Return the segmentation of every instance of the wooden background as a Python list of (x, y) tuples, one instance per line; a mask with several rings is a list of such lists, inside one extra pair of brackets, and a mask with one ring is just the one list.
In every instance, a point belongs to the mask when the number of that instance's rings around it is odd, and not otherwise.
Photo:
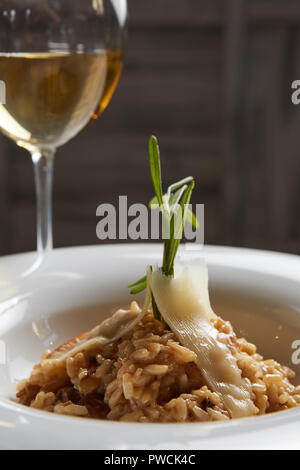
[[(280, 250), (300, 254), (300, 108), (291, 104), (291, 82), (300, 78), (300, 0), (134, 0), (129, 0), (130, 19), (128, 49), (125, 68), (113, 100), (103, 116), (58, 152), (55, 171), (54, 198), (54, 246), (65, 246), (101, 243), (96, 237), (96, 208), (102, 202), (116, 203), (118, 195), (128, 195), (128, 202), (147, 202), (152, 195), (147, 164), (147, 139), (152, 132), (159, 137), (166, 184), (191, 173), (198, 180), (193, 202), (205, 203), (205, 243), (223, 244)], [(26, 153), (1, 135), (0, 142), (0, 255), (35, 249), (35, 210), (34, 187), (31, 161)]]

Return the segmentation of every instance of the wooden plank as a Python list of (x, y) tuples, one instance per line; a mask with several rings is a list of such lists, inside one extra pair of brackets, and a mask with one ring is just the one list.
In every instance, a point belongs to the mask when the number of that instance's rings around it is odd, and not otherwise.
[[(297, 190), (300, 173), (299, 159), (295, 156), (300, 143), (299, 135), (300, 115), (294, 115), (294, 123), (286, 112), (283, 97), (289, 98), (291, 81), (287, 77), (289, 50), (288, 31), (284, 25), (247, 33), (242, 18), (243, 12), (239, 11), (240, 19), (237, 37), (237, 21), (232, 19), (228, 32), (231, 36), (227, 39), (229, 47), (227, 64), (228, 116), (226, 132), (228, 142), (226, 161), (227, 174), (224, 185), (227, 208), (227, 224), (234, 232), (228, 234), (228, 239), (242, 246), (273, 247), (283, 251), (296, 244), (289, 236), (294, 229), (294, 239), (297, 233), (297, 213), (299, 193)], [(232, 4), (236, 14), (241, 5), (233, 0)], [(299, 49), (290, 58), (294, 63), (299, 55)], [(243, 44), (243, 56), (240, 49)]]
[(12, 177), (10, 169), (10, 165), (11, 149), (14, 145), (6, 138), (1, 135), (0, 142), (0, 255), (6, 254), (11, 251), (11, 220), (13, 216), (11, 209), (10, 192), (12, 184)]
[(129, 131), (134, 128), (142, 132), (150, 129), (155, 130), (155, 126), (164, 131), (184, 131), (189, 132), (204, 129), (215, 129), (215, 124), (219, 122), (221, 106), (219, 100), (218, 82), (204, 70), (199, 75), (195, 74), (187, 79), (187, 73), (182, 69), (177, 72), (169, 75), (140, 75), (138, 79), (130, 80), (130, 76), (124, 77), (118, 96), (118, 105), (108, 109), (103, 120), (103, 128)]
[(4, 253), (7, 249), (7, 239), (8, 233), (7, 229), (8, 217), (7, 188), (6, 167), (5, 144), (1, 138), (0, 145), (0, 253)]
[(142, 28), (138, 31), (134, 31), (130, 34), (127, 51), (125, 58), (125, 71), (124, 76), (128, 67), (134, 67), (135, 70), (142, 66), (144, 74), (149, 72), (165, 74), (170, 66), (172, 72), (181, 65), (191, 70), (191, 72), (204, 67), (211, 68), (219, 65), (221, 59), (220, 54), (222, 46), (222, 38), (220, 32), (212, 30), (203, 30), (201, 27), (194, 30), (188, 27), (183, 31), (179, 31), (175, 30), (169, 31), (165, 29), (157, 34), (152, 34)]
[(300, 4), (298, 0), (272, 0), (270, 3), (270, 0), (251, 0), (246, 3), (246, 13), (248, 21), (255, 24), (264, 23), (273, 23), (277, 24), (288, 23), (299, 23), (300, 19)]
[[(282, 94), (285, 100), (282, 100), (283, 113), (282, 114), (282, 121), (289, 124), (282, 127), (283, 134), (281, 142), (281, 155), (285, 156), (285, 162), (289, 156), (288, 161), (289, 173), (286, 180), (289, 188), (286, 203), (286, 212), (288, 215), (288, 221), (286, 229), (286, 234), (289, 244), (296, 244), (300, 245), (300, 188), (299, 184), (300, 178), (300, 161), (299, 157), (300, 139), (300, 135), (299, 131), (300, 125), (300, 107), (292, 104), (290, 97), (290, 83), (296, 78), (300, 77), (300, 33), (299, 29), (294, 29), (289, 33), (288, 44), (288, 48), (286, 56), (285, 67), (286, 73), (284, 77), (284, 90), (287, 92)], [(289, 151), (287, 155), (287, 148)]]
[[(226, 27), (226, 16), (225, 12), (231, 0), (163, 0), (151, 0), (151, 8), (145, 8), (144, 2), (137, 0), (129, 0), (129, 10), (130, 16), (129, 27), (132, 31), (136, 28), (151, 28), (152, 30), (166, 28), (184, 28), (191, 27), (214, 28)], [(275, 24), (284, 23), (298, 23), (300, 19), (300, 5), (298, 0), (247, 0), (245, 3), (245, 19), (252, 24), (271, 23)]]
[[(173, 34), (167, 40), (160, 36), (154, 39), (142, 33), (136, 35), (132, 41), (135, 45), (129, 50), (124, 71), (119, 86), (110, 106), (105, 112), (102, 124), (106, 130), (135, 130), (146, 131), (155, 125), (166, 130), (184, 130), (188, 131), (205, 127), (214, 127), (214, 122), (219, 120), (221, 95), (219, 84), (220, 76), (222, 71), (221, 48), (221, 36), (210, 34), (206, 37), (202, 33), (194, 37), (187, 34), (187, 42), (182, 40), (182, 35)], [(174, 48), (170, 46), (174, 40)]]
[(224, 237), (225, 243), (239, 244), (241, 239), (240, 234), (240, 226), (243, 215), (243, 205), (242, 200), (244, 188), (241, 176), (241, 158), (240, 125), (243, 117), (242, 102), (245, 89), (243, 81), (244, 77), (245, 45), (245, 31), (244, 0), (228, 0), (227, 4), (226, 19), (226, 34), (224, 43), (225, 65), (225, 84), (224, 88), (225, 102), (224, 137), (225, 135), (224, 160), (224, 176), (222, 181), (223, 193), (223, 215)]
[(178, 25), (194, 24), (202, 27), (220, 25), (224, 0), (151, 0), (151, 4), (145, 7), (145, 3), (140, 0), (129, 0), (129, 10), (130, 26), (139, 25), (151, 25), (152, 29), (163, 24), (164, 28), (167, 25), (171, 26)]
[[(252, 219), (255, 215), (254, 208), (260, 204), (261, 208), (257, 222), (261, 227), (256, 229), (256, 236), (266, 237), (279, 245), (287, 239), (286, 229), (288, 225), (287, 200), (290, 191), (288, 178), (289, 158), (284, 158), (284, 155), (288, 155), (291, 149), (290, 144), (284, 151), (280, 144), (284, 123), (282, 112), (282, 102), (281, 98), (286, 86), (290, 88), (284, 81), (287, 47), (287, 29), (283, 27), (264, 34), (264, 56), (261, 61), (260, 67), (264, 72), (263, 81), (264, 85), (261, 94), (256, 93), (256, 115), (260, 108), (264, 116), (260, 121), (260, 128), (257, 126), (257, 140), (261, 147), (260, 156), (263, 161), (263, 172), (260, 170), (261, 180), (257, 180), (261, 187), (260, 196), (257, 196), (256, 203), (248, 199), (248, 203), (252, 204)], [(254, 69), (254, 52), (252, 59), (252, 69)], [(250, 227), (249, 219), (246, 229)], [(254, 78), (255, 71), (251, 74)], [(251, 238), (251, 233), (247, 236)], [(254, 182), (255, 174), (252, 179)]]

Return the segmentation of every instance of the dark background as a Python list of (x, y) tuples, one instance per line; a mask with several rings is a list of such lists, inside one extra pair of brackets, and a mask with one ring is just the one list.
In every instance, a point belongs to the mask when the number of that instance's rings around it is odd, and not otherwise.
[[(96, 208), (102, 202), (117, 203), (118, 195), (128, 195), (128, 202), (147, 202), (152, 195), (147, 159), (147, 139), (153, 132), (159, 139), (163, 162), (163, 173), (166, 184), (190, 174), (196, 178), (197, 184), (192, 202), (205, 203), (205, 243), (253, 247), (300, 253), (300, 147), (300, 107), (291, 104), (291, 82), (300, 78), (300, 0), (129, 0), (130, 19), (128, 48), (125, 67), (117, 90), (105, 114), (57, 153), (54, 184), (54, 246), (65, 246), (101, 243), (96, 237)], [(29, 155), (1, 135), (0, 140), (0, 255), (35, 249), (35, 204), (32, 166)]]

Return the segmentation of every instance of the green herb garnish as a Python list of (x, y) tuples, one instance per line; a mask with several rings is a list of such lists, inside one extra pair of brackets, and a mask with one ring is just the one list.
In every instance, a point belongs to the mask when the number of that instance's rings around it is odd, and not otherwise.
[[(195, 183), (193, 177), (187, 177), (169, 186), (166, 193), (163, 195), (163, 189), (161, 175), (160, 155), (158, 143), (155, 136), (151, 136), (149, 142), (149, 158), (151, 175), (155, 194), (154, 198), (150, 201), (149, 206), (152, 209), (160, 208), (165, 226), (169, 228), (169, 236), (164, 239), (163, 261), (162, 270), (163, 274), (169, 277), (174, 277), (174, 262), (184, 230), (185, 223), (191, 224), (193, 228), (198, 228), (199, 224), (197, 218), (188, 208)], [(147, 277), (145, 276), (129, 286), (131, 294), (136, 294), (144, 290), (147, 286)], [(152, 294), (152, 305), (154, 317), (162, 322), (162, 317)]]

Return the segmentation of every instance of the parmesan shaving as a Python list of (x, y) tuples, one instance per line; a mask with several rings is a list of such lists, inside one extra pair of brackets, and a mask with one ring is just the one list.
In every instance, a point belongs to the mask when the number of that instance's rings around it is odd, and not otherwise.
[(207, 268), (203, 262), (196, 265), (176, 265), (174, 278), (166, 277), (159, 269), (153, 272), (151, 278), (151, 288), (157, 305), (163, 318), (177, 336), (182, 345), (188, 348), (196, 354), (195, 362), (199, 368), (206, 383), (214, 392), (218, 393), (224, 405), (232, 418), (237, 418), (256, 414), (257, 410), (252, 401), (247, 385), (241, 377), (241, 372), (237, 365), (236, 360), (225, 341), (211, 322), (216, 316), (211, 307), (209, 297)]

